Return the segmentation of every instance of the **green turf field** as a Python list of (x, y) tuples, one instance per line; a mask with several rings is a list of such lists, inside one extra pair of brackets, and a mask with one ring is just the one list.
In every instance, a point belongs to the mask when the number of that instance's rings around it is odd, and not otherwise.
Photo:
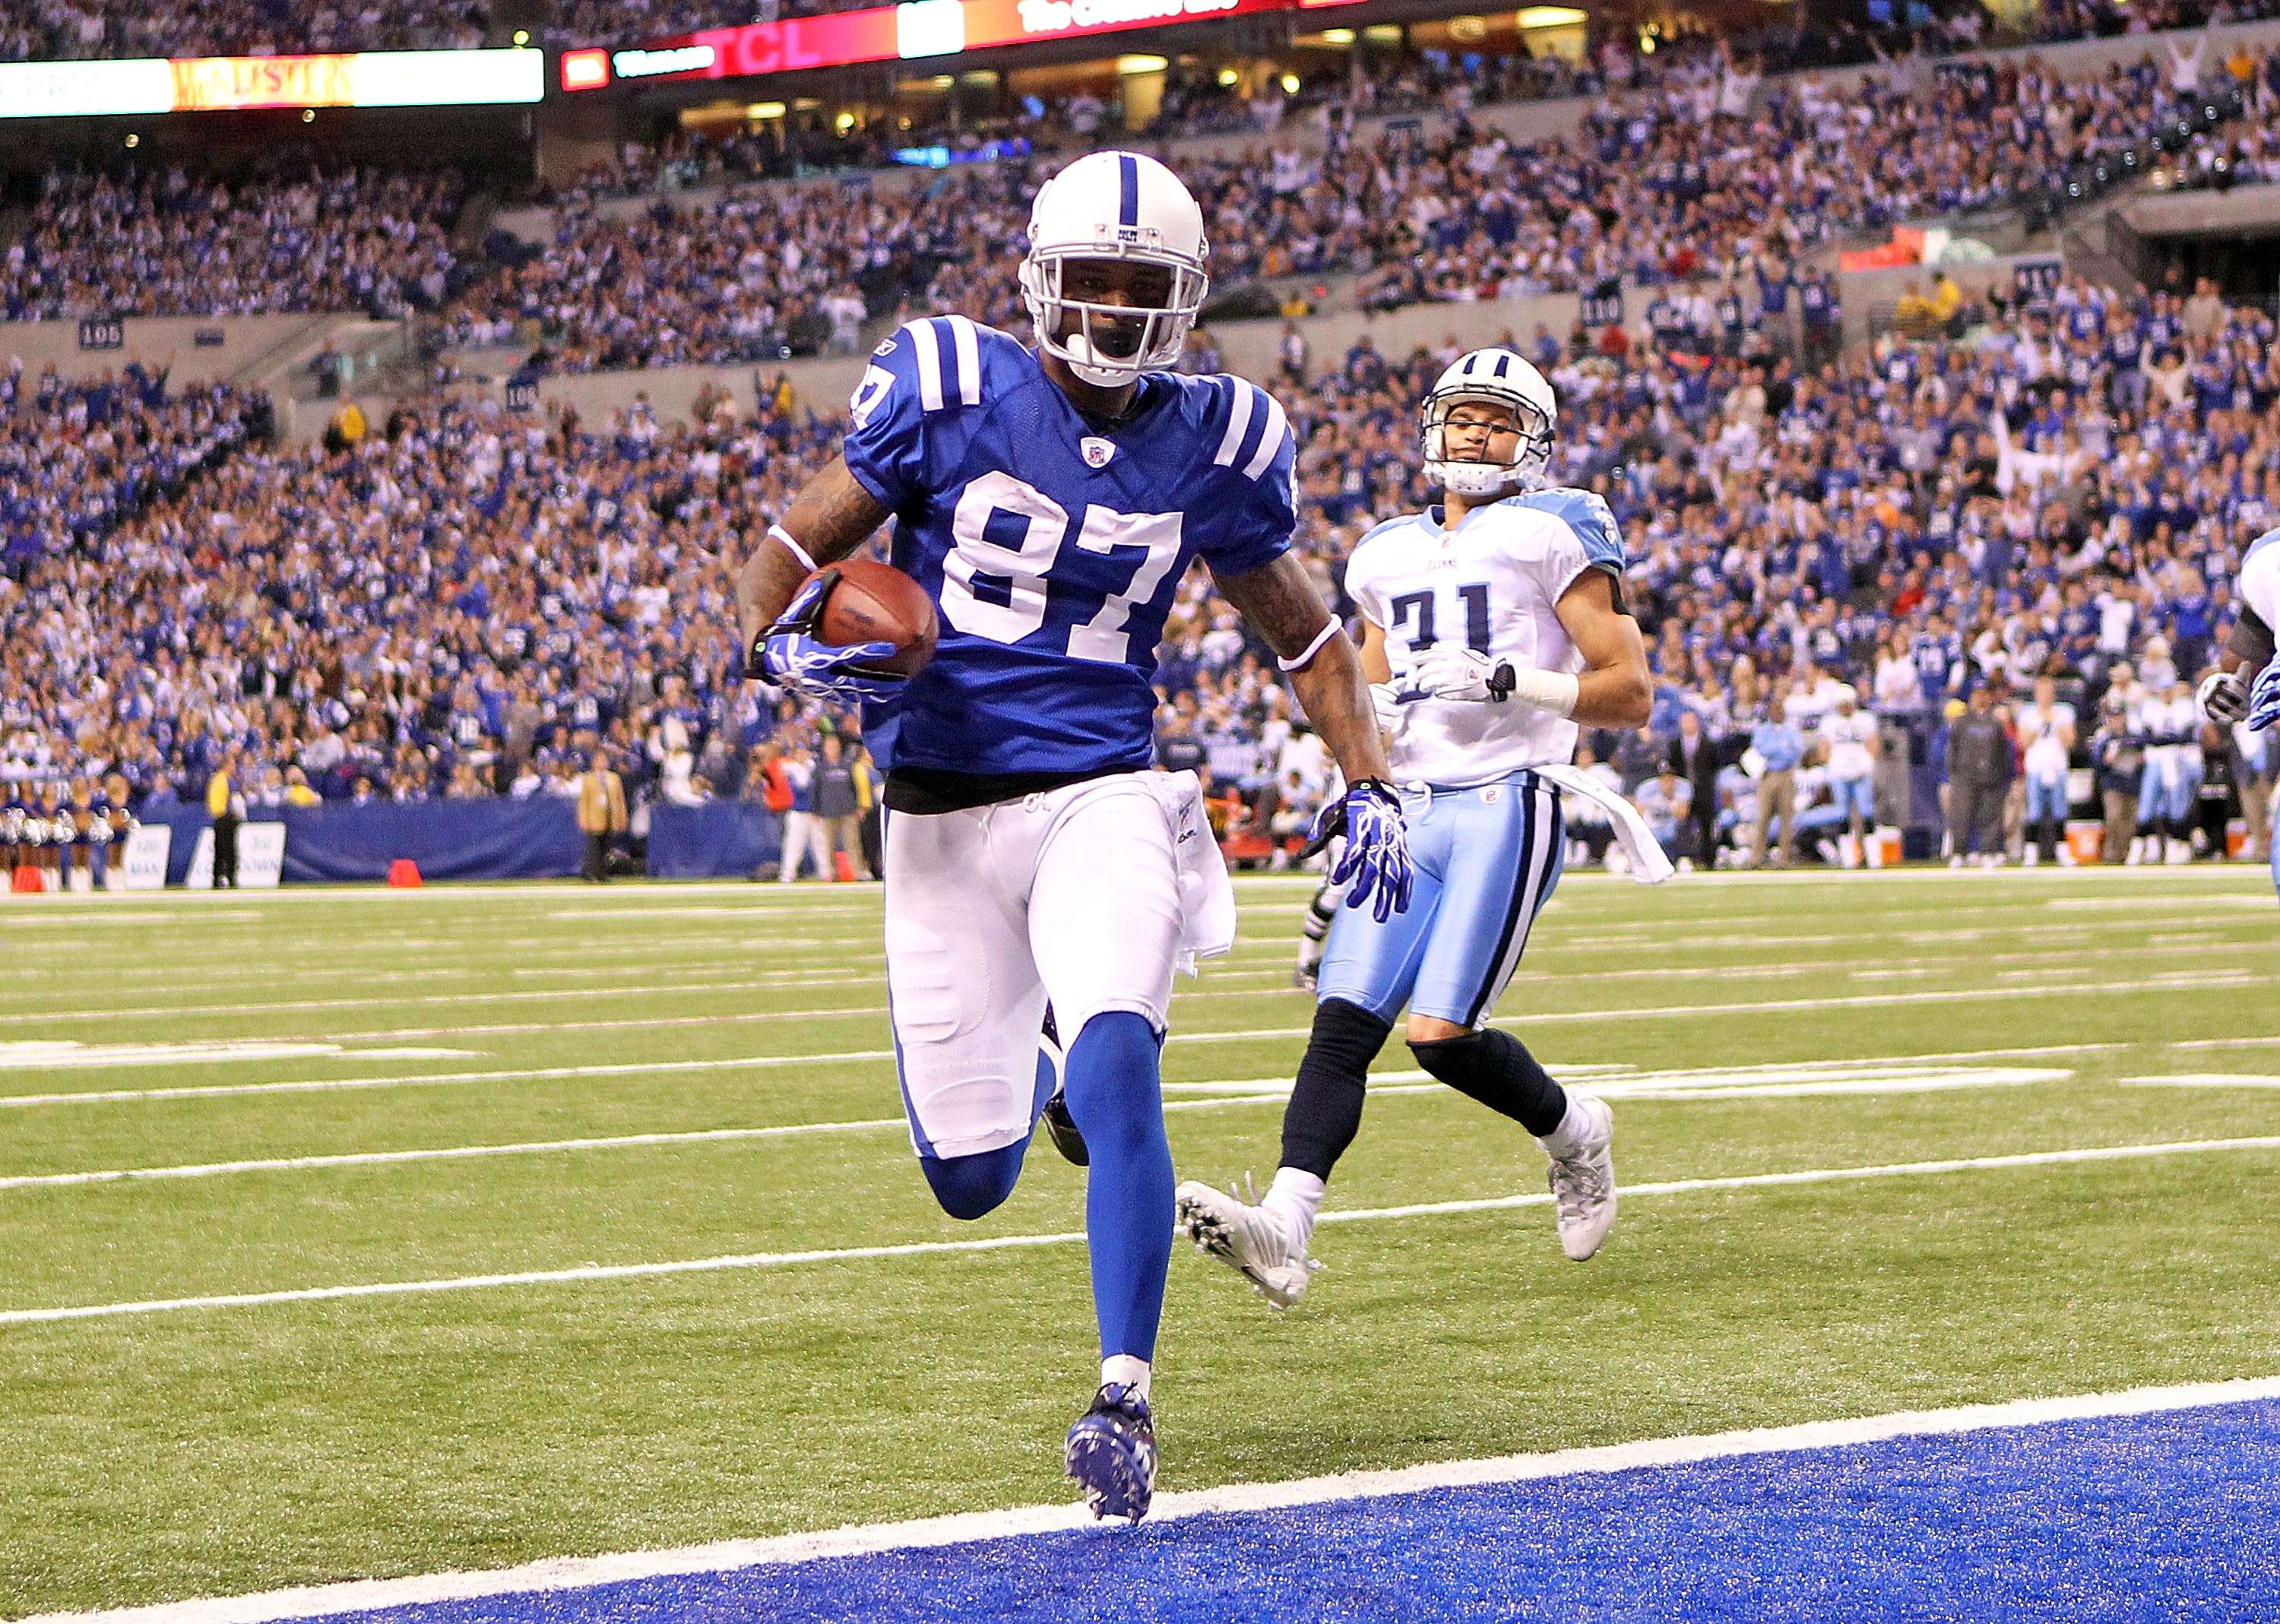
[[(1095, 1377), (1083, 1248), (1066, 1242), (55, 1319), (35, 1311), (1073, 1232), (1082, 1225), (1080, 1175), (1039, 1143), (1014, 1199), (979, 1225), (942, 1218), (912, 1163), (887, 1049), (876, 888), (625, 887), (0, 899), (0, 1617), (1069, 1499), (1059, 1444)], [(1175, 1254), (1157, 1388), (1167, 1489), (2280, 1370), (2280, 1149), (2266, 1146), (1628, 1196), (1608, 1248), (1587, 1266), (1560, 1258), (1546, 1205), (1367, 1217), (1323, 1227), (1314, 1293), (1276, 1318), (1216, 1263)], [(1654, 889), (1591, 875), (1565, 884), (1502, 1011), (1553, 1069), (1605, 1067), (1624, 1185), (2280, 1134), (2280, 1023), (2271, 881), (2261, 867), (1691, 878)], [(1165, 1068), (1182, 1176), (1272, 1174), (1280, 1101), (1312, 1005), (1288, 978), (1308, 881), (1244, 881), (1243, 944), (1179, 997)], [(1413, 1078), (1398, 1044), (1330, 1202), (1346, 1213), (1540, 1191), (1542, 1158), (1513, 1127)], [(180, 1177), (57, 1181), (55, 1175), (251, 1163)]]

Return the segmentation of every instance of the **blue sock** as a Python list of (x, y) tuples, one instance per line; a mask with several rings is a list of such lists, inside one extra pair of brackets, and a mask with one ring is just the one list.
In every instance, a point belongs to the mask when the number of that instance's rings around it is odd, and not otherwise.
[(1175, 1174), (1163, 1120), (1159, 1069), (1160, 1038), (1141, 1014), (1112, 1011), (1090, 1019), (1066, 1052), (1064, 1088), (1067, 1106), (1090, 1152), (1087, 1213), (1093, 1286), (1104, 1358), (1125, 1355), (1152, 1360), (1172, 1245)]

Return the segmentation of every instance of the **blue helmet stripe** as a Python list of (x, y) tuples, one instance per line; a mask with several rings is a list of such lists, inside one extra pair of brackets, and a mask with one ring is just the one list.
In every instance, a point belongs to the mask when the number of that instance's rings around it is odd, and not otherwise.
[(1129, 154), (1119, 154), (1120, 183), (1120, 224), (1129, 227), (1139, 225), (1139, 179), (1136, 158)]

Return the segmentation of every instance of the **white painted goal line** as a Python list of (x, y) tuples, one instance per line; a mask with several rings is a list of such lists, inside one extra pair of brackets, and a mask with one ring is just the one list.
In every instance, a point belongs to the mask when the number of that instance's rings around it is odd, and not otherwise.
[[(1914, 1437), (1938, 1437), (2084, 1420), (2154, 1415), (2280, 1399), (2280, 1377), (2261, 1377), (1976, 1405), (1322, 1476), (1158, 1494), (1149, 1514), (1151, 1526), (1213, 1514), (1266, 1512), (1331, 1503), (1686, 1466), (1739, 1457), (1826, 1451)], [(263, 1593), (85, 1612), (38, 1614), (22, 1624), (261, 1624), (511, 1595), (555, 1593), (650, 1579), (715, 1574), (1082, 1529), (1097, 1526), (1082, 1505), (1057, 1504), (611, 1555), (545, 1559), (510, 1568), (297, 1587)], [(1101, 1538), (1121, 1538), (1123, 1530), (1113, 1524), (1098, 1529)]]
[[(1080, 1243), (1082, 1232), (1060, 1233), (784, 1252), (738, 1254), (655, 1263), (602, 1265), (405, 1281), (392, 1281), (58, 1307), (0, 1311), (0, 1325), (120, 1317), (190, 1310), (438, 1293), (507, 1286), (559, 1284), (929, 1255), (989, 1251)], [(1634, 1197), (2135, 1158), (2162, 1155), (2280, 1148), (2280, 1135), (2030, 1152), (2000, 1156), (1661, 1181), (1623, 1186), (1621, 1193)], [(1319, 1222), (1334, 1223), (1478, 1212), (1551, 1204), (1551, 1194), (1530, 1194), (1322, 1212)]]

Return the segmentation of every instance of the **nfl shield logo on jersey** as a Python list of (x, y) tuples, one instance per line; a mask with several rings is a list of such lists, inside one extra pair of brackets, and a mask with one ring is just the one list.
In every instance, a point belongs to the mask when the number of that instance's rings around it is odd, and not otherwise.
[(1081, 440), (1081, 450), (1083, 460), (1091, 468), (1098, 469), (1105, 466), (1114, 456), (1117, 448), (1113, 443), (1104, 438), (1087, 436)]

